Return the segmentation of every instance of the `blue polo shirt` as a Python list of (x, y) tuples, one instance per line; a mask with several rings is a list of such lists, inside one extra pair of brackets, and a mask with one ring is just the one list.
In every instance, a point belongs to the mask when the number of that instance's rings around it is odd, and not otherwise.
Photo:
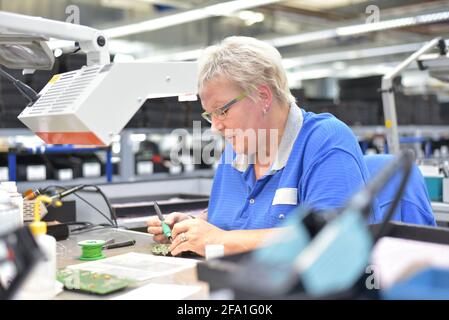
[(296, 104), (291, 104), (285, 129), (278, 148), (277, 157), (266, 174), (256, 181), (254, 167), (248, 156), (235, 153), (229, 143), (223, 153), (214, 178), (208, 209), (208, 221), (216, 226), (225, 230), (259, 229), (275, 227), (280, 223), (299, 205), (307, 205), (320, 210), (337, 208), (343, 206), (349, 197), (369, 180), (369, 174), (358, 142), (350, 128), (329, 113), (317, 114), (300, 109)]

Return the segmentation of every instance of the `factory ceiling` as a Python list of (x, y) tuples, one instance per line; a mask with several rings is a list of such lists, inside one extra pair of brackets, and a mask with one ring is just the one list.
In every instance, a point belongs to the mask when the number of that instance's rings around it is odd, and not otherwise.
[(110, 38), (110, 50), (118, 56), (151, 61), (172, 60), (194, 60), (205, 46), (212, 44), (229, 35), (243, 35), (256, 37), (276, 45), (285, 58), (286, 65), (291, 71), (328, 66), (343, 69), (352, 65), (365, 65), (371, 63), (392, 63), (403, 60), (424, 42), (438, 36), (449, 39), (449, 1), (387, 0), (370, 1), (358, 0), (337, 0), (317, 1), (295, 0), (278, 1), (274, 0), (244, 0), (222, 1), (195, 0), (35, 0), (7, 1), (0, 0), (0, 10), (38, 16), (63, 21), (74, 22), (74, 13), (81, 24), (104, 30)]

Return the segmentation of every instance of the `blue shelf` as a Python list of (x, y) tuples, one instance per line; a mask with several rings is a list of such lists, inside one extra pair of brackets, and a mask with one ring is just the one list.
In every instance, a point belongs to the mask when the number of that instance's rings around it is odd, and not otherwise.
[(88, 153), (100, 151), (106, 151), (106, 176), (107, 182), (112, 182), (113, 172), (112, 157), (112, 153), (110, 148), (102, 148), (96, 147), (92, 148), (78, 147), (71, 145), (57, 145), (53, 146), (42, 146), (34, 148), (23, 148), (17, 149), (11, 148), (8, 152), (9, 181), (16, 181), (17, 157), (18, 154), (45, 154), (68, 153)]

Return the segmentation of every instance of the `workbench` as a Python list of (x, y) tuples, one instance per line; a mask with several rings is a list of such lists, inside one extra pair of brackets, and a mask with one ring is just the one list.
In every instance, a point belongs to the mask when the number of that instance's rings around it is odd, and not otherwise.
[[(114, 239), (116, 243), (134, 239), (136, 242), (134, 246), (123, 247), (114, 249), (104, 250), (105, 256), (110, 257), (132, 252), (151, 254), (151, 246), (154, 242), (151, 235), (144, 233), (120, 229), (106, 228), (102, 228), (70, 236), (67, 240), (57, 242), (57, 267), (62, 268), (71, 265), (82, 263), (78, 258), (81, 253), (81, 248), (76, 244), (80, 241), (91, 239), (104, 240)], [(208, 299), (209, 289), (207, 283), (199, 281), (197, 277), (197, 266), (189, 269), (183, 270), (174, 274), (150, 279), (146, 281), (139, 282), (124, 289), (104, 296), (65, 290), (54, 298), (58, 300), (80, 300), (103, 299), (110, 299), (149, 283), (167, 284), (190, 285), (196, 285), (201, 287), (200, 291), (186, 299)]]

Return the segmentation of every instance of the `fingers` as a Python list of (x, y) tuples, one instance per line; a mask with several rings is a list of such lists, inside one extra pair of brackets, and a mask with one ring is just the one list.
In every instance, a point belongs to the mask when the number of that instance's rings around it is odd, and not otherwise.
[[(183, 213), (178, 212), (174, 212), (167, 215), (164, 215), (164, 219), (167, 224), (171, 227), (175, 224), (179, 222), (188, 218), (189, 218), (189, 216)], [(161, 226), (161, 222), (159, 218), (157, 216), (153, 216), (148, 219), (147, 224), (149, 226), (155, 226), (153, 227)]]
[[(161, 222), (158, 217), (152, 217), (147, 221), (148, 229), (147, 227), (147, 232), (155, 235), (163, 233), (163, 228), (162, 230)], [(169, 228), (173, 228), (175, 223), (176, 223), (177, 217), (175, 216), (179, 213), (174, 213), (169, 215), (168, 215), (165, 220), (165, 224), (166, 223), (171, 227)]]
[(188, 251), (197, 252), (198, 249), (196, 244), (195, 233), (195, 228), (194, 224), (198, 222), (192, 219), (189, 219), (176, 224), (173, 229), (172, 232), (173, 241), (170, 247), (170, 251), (172, 255), (178, 255), (183, 252)]
[(194, 245), (193, 246), (192, 242), (188, 241), (188, 239), (187, 237), (187, 241), (182, 241), (181, 236), (178, 236), (173, 242), (171, 246), (170, 247), (170, 251), (173, 256), (176, 256), (182, 253), (183, 252), (190, 251), (194, 252), (196, 251)]
[(179, 246), (184, 242), (188, 242), (188, 238), (186, 233), (180, 233), (178, 236), (174, 237), (173, 238), (172, 243), (170, 247), (170, 251), (174, 250), (175, 248)]
[(174, 212), (165, 216), (165, 222), (171, 227), (172, 227), (177, 223), (187, 218), (189, 216), (185, 214), (180, 212)]
[[(185, 222), (179, 222), (186, 219), (190, 220), (186, 214), (178, 212), (174, 212), (170, 214), (165, 216), (165, 222), (169, 225), (172, 230), (173, 244), (176, 240), (176, 245), (180, 245), (180, 239), (175, 240), (177, 235), (182, 232), (188, 230), (188, 225), (184, 225)], [(169, 239), (167, 239), (163, 233), (163, 228), (162, 230), (161, 222), (157, 216), (155, 216), (150, 218), (147, 222), (148, 227), (147, 230), (148, 233), (153, 235), (154, 241), (160, 243), (170, 243)], [(172, 243), (171, 249), (175, 247)]]
[(163, 232), (162, 227), (158, 226), (157, 227), (151, 226), (147, 228), (147, 232), (154, 235), (162, 234)]
[(161, 222), (157, 216), (153, 216), (155, 217), (150, 217), (148, 221), (147, 220), (147, 225), (151, 227), (152, 226), (154, 227), (161, 226)]
[(174, 226), (172, 229), (172, 237), (175, 239), (180, 234), (184, 232), (188, 232), (194, 222), (193, 220), (185, 220), (174, 225)]
[(163, 234), (153, 235), (153, 240), (158, 243), (162, 243), (166, 244), (170, 243), (169, 239), (167, 239)]
[(153, 234), (153, 239), (155, 242), (162, 243), (168, 243), (170, 242), (163, 233), (162, 228), (160, 227), (148, 227), (147, 229), (148, 233)]

